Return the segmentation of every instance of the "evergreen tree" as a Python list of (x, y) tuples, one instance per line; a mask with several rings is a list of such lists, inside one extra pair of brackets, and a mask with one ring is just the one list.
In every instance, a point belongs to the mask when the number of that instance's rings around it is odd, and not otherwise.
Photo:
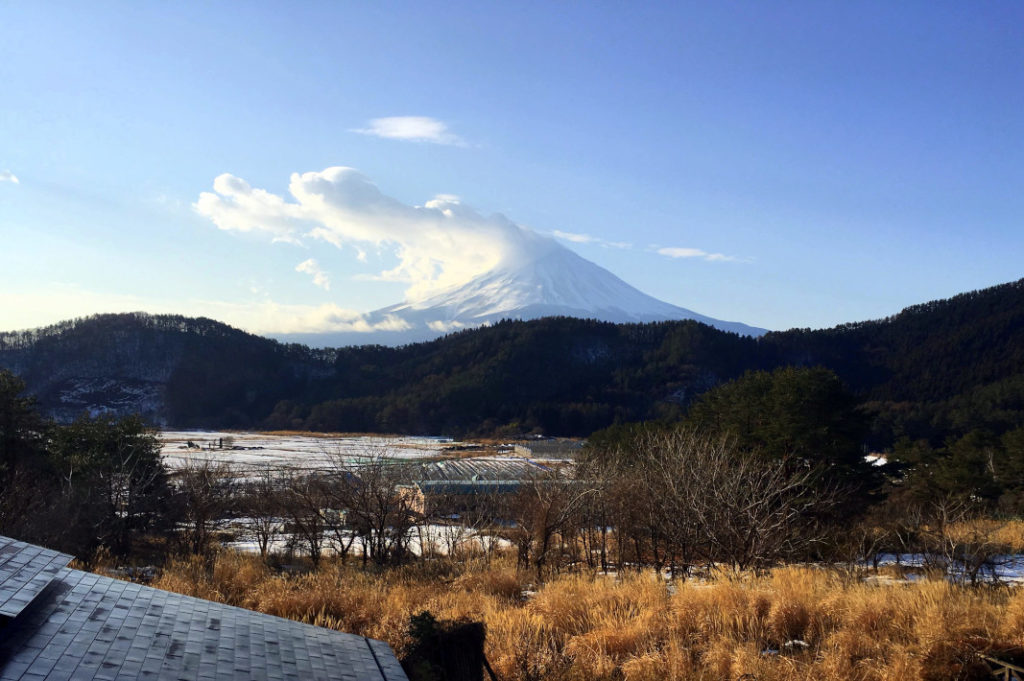
[(862, 474), (866, 472), (862, 444), (866, 431), (866, 420), (857, 409), (857, 400), (843, 385), (834, 372), (823, 368), (782, 367), (773, 371), (752, 371), (735, 380), (712, 389), (699, 398), (688, 412), (686, 422), (703, 431), (732, 434), (742, 449), (756, 450), (772, 458), (793, 457)]
[(168, 528), (172, 520), (171, 494), (156, 435), (136, 416), (120, 418), (83, 415), (70, 424), (56, 430), (50, 455), (61, 478), (66, 498), (74, 500), (79, 507), (80, 519), (91, 538), (120, 555), (131, 553), (134, 539), (141, 533)]

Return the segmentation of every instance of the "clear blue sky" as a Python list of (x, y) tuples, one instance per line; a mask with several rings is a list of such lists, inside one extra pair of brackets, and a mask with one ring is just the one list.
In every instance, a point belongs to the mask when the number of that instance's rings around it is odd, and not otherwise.
[(350, 166), (399, 203), (422, 207), (438, 195), (456, 195), (474, 218), (495, 213), (563, 242), (650, 295), (710, 316), (775, 329), (824, 326), (894, 314), (903, 306), (1020, 278), (1024, 271), (1024, 6), (1021, 2), (811, 2), (602, 3), (342, 3), (0, 2), (0, 329), (24, 328), (101, 311), (142, 310), (212, 316), (259, 332), (309, 330), (324, 321), (395, 303), (419, 283), (413, 263), (432, 262), (455, 278), (468, 254), (446, 254), (439, 241), (352, 211), (335, 232), (338, 246), (309, 234), (311, 214), (289, 190), (292, 174)]

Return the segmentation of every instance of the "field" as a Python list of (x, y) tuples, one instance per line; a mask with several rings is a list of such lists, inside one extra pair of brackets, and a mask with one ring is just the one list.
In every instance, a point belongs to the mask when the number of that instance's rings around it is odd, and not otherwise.
[(421, 565), (374, 574), (327, 561), (317, 571), (294, 576), (276, 573), (255, 557), (224, 551), (211, 561), (195, 559), (171, 563), (154, 586), (386, 640), (400, 653), (410, 644), (406, 632), (409, 616), (427, 610), (440, 619), (469, 618), (487, 624), (487, 657), (502, 681), (556, 680), (755, 679), (930, 679), (985, 678), (972, 653), (983, 650), (1016, 660), (1024, 643), (1024, 591), (1006, 587), (960, 587), (942, 579), (909, 581), (865, 578), (864, 572), (808, 567), (786, 567), (759, 575), (722, 572), (699, 579), (669, 581), (650, 572), (620, 575), (560, 574), (538, 586), (507, 562), (472, 559), (463, 564)]
[[(647, 559), (655, 544), (630, 549), (628, 542), (608, 542), (618, 553), (605, 572), (579, 557), (594, 554), (582, 528), (593, 527), (583, 516), (538, 530), (538, 522), (571, 506), (572, 488), (538, 486), (533, 504), (541, 512), (518, 519), (522, 542), (504, 542), (488, 557), (471, 541), (449, 551), (422, 552), (414, 541), (404, 559), (365, 564), (357, 550), (348, 555), (348, 565), (326, 549), (317, 566), (301, 551), (261, 557), (221, 547), (201, 556), (169, 560), (153, 586), (388, 641), (400, 655), (411, 647), (410, 618), (426, 610), (439, 619), (483, 622), (487, 630), (486, 656), (502, 681), (686, 679), (923, 679), (927, 680), (989, 678), (978, 653), (1024, 663), (1024, 591), (1021, 587), (1024, 522), (975, 518), (934, 527), (920, 523), (912, 528), (933, 554), (860, 554), (862, 561), (880, 555), (875, 568), (851, 564), (853, 554), (830, 566), (802, 564), (758, 570), (707, 569), (707, 560), (693, 564), (690, 577), (670, 579), (666, 572), (636, 568), (635, 555)], [(328, 470), (339, 458), (351, 462), (366, 454), (413, 458), (441, 456), (450, 442), (424, 438), (182, 432), (165, 434), (163, 456), (173, 469), (196, 455), (234, 464), (236, 470), (268, 468), (284, 471)], [(967, 577), (956, 570), (957, 561), (982, 557), (991, 570)], [(420, 529), (428, 537), (447, 528), (424, 520)], [(225, 526), (222, 541), (234, 531)], [(288, 522), (298, 528), (300, 515)]]
[(339, 458), (346, 461), (355, 461), (361, 457), (385, 455), (406, 459), (439, 456), (445, 448), (455, 444), (448, 438), (433, 437), (287, 433), (194, 431), (163, 431), (159, 433), (162, 459), (172, 471), (197, 458), (228, 464), (241, 469), (264, 469), (306, 471), (329, 470)]

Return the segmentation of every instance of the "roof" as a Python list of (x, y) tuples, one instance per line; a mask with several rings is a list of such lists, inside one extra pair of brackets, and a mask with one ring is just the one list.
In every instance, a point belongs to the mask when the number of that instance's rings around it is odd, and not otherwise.
[[(0, 618), (0, 681), (87, 680), (119, 681), (124, 680), (211, 681), (229, 679), (253, 679), (265, 681), (340, 679), (348, 681), (406, 681), (406, 677), (389, 646), (383, 642), (152, 588), (60, 566), (49, 581), (14, 617)], [(12, 554), (36, 555), (33, 546), (5, 539), (6, 546), (18, 545)]]
[(463, 483), (490, 481), (511, 482), (533, 480), (551, 473), (549, 468), (529, 459), (517, 457), (479, 457), (475, 458), (451, 459), (423, 462), (411, 473), (417, 483), (436, 481)]
[(507, 456), (503, 457), (479, 457), (419, 462), (410, 467), (409, 475), (411, 483), (418, 487), (424, 494), (443, 495), (461, 495), (515, 493), (525, 484), (538, 483), (542, 484), (565, 483), (565, 466), (550, 466), (529, 458)]
[(73, 558), (69, 555), (0, 536), (0, 617), (12, 618), (17, 616), (52, 580), (60, 569), (66, 566)]

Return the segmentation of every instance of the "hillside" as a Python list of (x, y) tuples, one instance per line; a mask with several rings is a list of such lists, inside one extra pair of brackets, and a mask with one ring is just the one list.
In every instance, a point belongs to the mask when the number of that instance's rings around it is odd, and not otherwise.
[(138, 411), (157, 423), (185, 427), (287, 428), (465, 434), (539, 430), (551, 434), (584, 434), (613, 422), (672, 416), (696, 394), (746, 371), (785, 365), (823, 365), (836, 371), (875, 417), (878, 445), (901, 435), (938, 438), (948, 429), (965, 429), (996, 418), (999, 426), (1016, 422), (1024, 408), (1024, 280), (905, 309), (893, 317), (821, 330), (790, 330), (755, 338), (721, 331), (694, 321), (622, 324), (567, 318), (500, 322), (488, 327), (456, 333), (434, 341), (396, 348), (369, 346), (316, 350), (254, 336), (211, 320), (138, 314), (102, 315), (26, 332), (0, 334), (0, 365), (22, 375), (46, 412), (65, 420), (84, 410)]
[(208, 319), (131, 313), (99, 315), (30, 331), (0, 334), (0, 365), (21, 376), (46, 412), (59, 420), (69, 420), (83, 411), (138, 412), (155, 423), (191, 423), (197, 426), (244, 419), (237, 414), (271, 409), (273, 405), (264, 387), (270, 385), (284, 394), (303, 390), (311, 379), (330, 373), (324, 355), (298, 346), (285, 346)]

